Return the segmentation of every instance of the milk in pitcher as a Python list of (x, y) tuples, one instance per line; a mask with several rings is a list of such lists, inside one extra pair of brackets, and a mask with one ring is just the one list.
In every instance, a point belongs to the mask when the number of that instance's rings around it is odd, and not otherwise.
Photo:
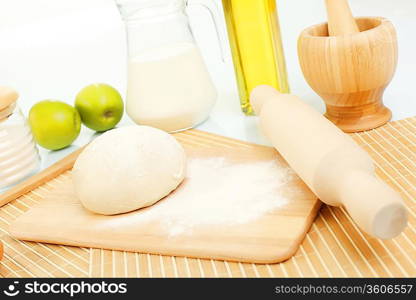
[(172, 45), (146, 51), (134, 56), (130, 56), (128, 68), (127, 109), (128, 115), (138, 124), (152, 126), (170, 132), (191, 128), (205, 120), (208, 116), (216, 100), (217, 93), (198, 48), (194, 43), (177, 43)]

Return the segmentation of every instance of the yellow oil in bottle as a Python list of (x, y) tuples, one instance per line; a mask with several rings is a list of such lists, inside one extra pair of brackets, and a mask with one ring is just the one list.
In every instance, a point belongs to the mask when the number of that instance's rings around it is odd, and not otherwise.
[(286, 69), (275, 0), (222, 0), (233, 59), (242, 109), (245, 114), (250, 115), (254, 113), (249, 101), (249, 96), (252, 89), (261, 84), (267, 84), (272, 86), (284, 93), (288, 93), (289, 91)]

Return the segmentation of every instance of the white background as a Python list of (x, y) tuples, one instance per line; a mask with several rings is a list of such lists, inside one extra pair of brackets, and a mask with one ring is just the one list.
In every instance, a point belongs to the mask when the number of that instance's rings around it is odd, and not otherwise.
[[(26, 115), (33, 103), (46, 99), (58, 99), (72, 104), (76, 93), (87, 84), (98, 82), (108, 83), (119, 89), (124, 96), (126, 77), (126, 44), (123, 24), (113, 0), (0, 0), (0, 85), (10, 85), (16, 88), (21, 96), (19, 103)], [(201, 8), (191, 8), (189, 13), (194, 33), (205, 58), (210, 72), (219, 91), (219, 99), (210, 119), (199, 127), (201, 129), (253, 142), (266, 143), (258, 133), (254, 117), (245, 117), (240, 111), (237, 93), (229, 50), (227, 44), (225, 62), (222, 61), (213, 25), (209, 14)], [(355, 16), (383, 16), (393, 21), (397, 29), (399, 42), (399, 63), (395, 77), (385, 93), (385, 104), (392, 109), (394, 120), (416, 115), (415, 91), (416, 81), (416, 0), (349, 0)], [(301, 30), (310, 25), (325, 21), (324, 0), (277, 0), (290, 83), (292, 92), (300, 96), (318, 110), (323, 111), (323, 102), (308, 86), (304, 80), (297, 61), (296, 44), (297, 38)], [(42, 151), (44, 167), (90, 139), (94, 133), (84, 128), (80, 137), (76, 142), (75, 146), (63, 151), (55, 152)], [(212, 0), (220, 7), (222, 1)], [(126, 116), (122, 123), (130, 122)], [(224, 35), (226, 28), (221, 28)]]

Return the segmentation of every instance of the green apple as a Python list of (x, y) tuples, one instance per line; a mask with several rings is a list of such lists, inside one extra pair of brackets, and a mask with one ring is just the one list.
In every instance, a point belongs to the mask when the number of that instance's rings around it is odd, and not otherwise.
[(49, 100), (44, 100), (34, 105), (29, 112), (29, 123), (36, 142), (43, 147), (50, 150), (56, 150), (64, 148), (70, 145), (78, 136), (80, 132), (81, 124), (80, 116), (76, 109), (70, 105), (61, 101)]
[(76, 95), (75, 106), (79, 113), (80, 113), (81, 119), (85, 126), (93, 130), (100, 132), (106, 131), (115, 127), (122, 118), (124, 110), (124, 106), (122, 98), (118, 91), (110, 85), (104, 84), (93, 84), (84, 88)]

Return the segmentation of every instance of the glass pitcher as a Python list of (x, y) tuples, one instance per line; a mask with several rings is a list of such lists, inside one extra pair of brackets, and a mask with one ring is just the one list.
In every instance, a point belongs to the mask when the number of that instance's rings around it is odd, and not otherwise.
[[(201, 5), (205, 8), (209, 9), (214, 20), (214, 24), (218, 25), (217, 14), (209, 1), (159, 0), (115, 0), (126, 26), (128, 46), (128, 78), (126, 98), (126, 110), (131, 119), (138, 124), (152, 126), (169, 132), (173, 132), (191, 128), (207, 119), (217, 97), (217, 93), (193, 36), (186, 11), (188, 5)], [(219, 29), (217, 25), (217, 34), (219, 34)]]

